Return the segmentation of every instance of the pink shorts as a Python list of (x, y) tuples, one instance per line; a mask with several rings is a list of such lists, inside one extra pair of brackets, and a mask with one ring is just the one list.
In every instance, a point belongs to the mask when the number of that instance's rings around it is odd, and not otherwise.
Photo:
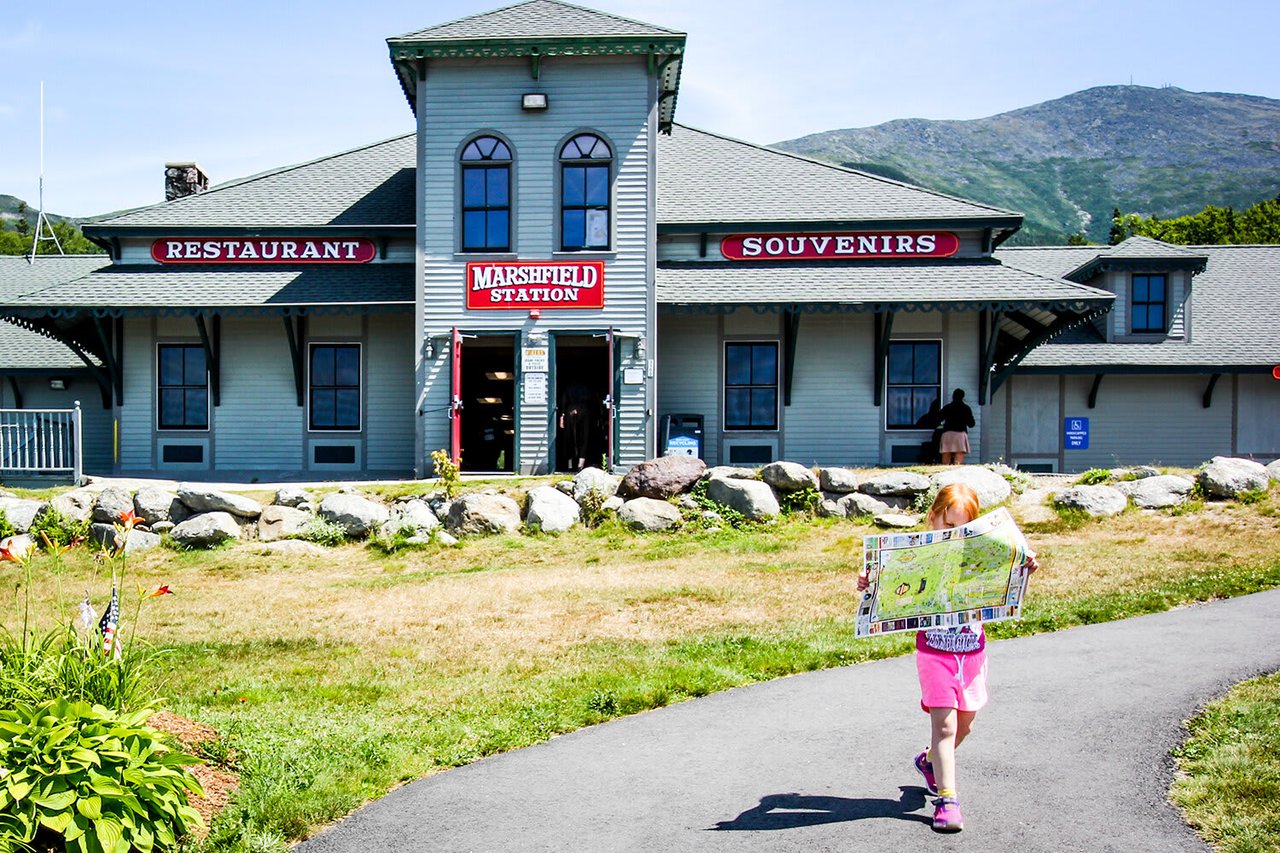
[(985, 649), (969, 653), (957, 654), (922, 648), (917, 651), (917, 665), (922, 694), (921, 707), (927, 713), (932, 708), (953, 708), (961, 711), (974, 712), (983, 707), (988, 700), (987, 683), (987, 661)]

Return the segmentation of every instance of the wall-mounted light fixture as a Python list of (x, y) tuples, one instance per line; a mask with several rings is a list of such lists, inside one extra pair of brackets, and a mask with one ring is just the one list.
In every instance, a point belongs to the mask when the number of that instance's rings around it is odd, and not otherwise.
[(526, 93), (522, 95), (521, 104), (522, 110), (529, 111), (538, 111), (547, 110), (549, 105), (547, 93)]
[(639, 335), (634, 340), (634, 357), (638, 359), (644, 359), (646, 351), (646, 343), (643, 335)]
[(424, 344), (423, 350), (424, 358), (427, 360), (432, 360), (435, 356), (435, 351), (434, 342), (431, 338), (427, 338)]
[(66, 390), (66, 380), (59, 378), (51, 378), (49, 381), (49, 386), (51, 390)]

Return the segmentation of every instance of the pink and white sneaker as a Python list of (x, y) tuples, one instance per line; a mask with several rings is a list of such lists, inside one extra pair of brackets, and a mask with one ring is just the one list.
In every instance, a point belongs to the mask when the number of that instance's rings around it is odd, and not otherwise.
[(928, 793), (935, 796), (938, 795), (938, 791), (932, 763), (927, 760), (927, 751), (923, 751), (914, 758), (914, 766), (924, 779)]
[(935, 807), (932, 823), (933, 830), (937, 832), (960, 832), (964, 829), (963, 817), (957, 800), (952, 797), (944, 797), (934, 801)]

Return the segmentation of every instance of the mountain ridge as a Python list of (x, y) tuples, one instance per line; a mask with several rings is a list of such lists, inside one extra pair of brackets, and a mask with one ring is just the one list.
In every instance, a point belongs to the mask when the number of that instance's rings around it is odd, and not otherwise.
[(871, 127), (830, 130), (776, 143), (774, 147), (834, 162), (977, 201), (1023, 212), (1027, 221), (1014, 243), (1063, 243), (1069, 235), (1083, 232), (1094, 241), (1105, 242), (1113, 208), (1165, 218), (1197, 212), (1208, 204), (1246, 207), (1280, 192), (1280, 101), (1256, 95), (1214, 92), (1196, 93), (1173, 87), (1129, 86), (1096, 87), (984, 118), (968, 120), (898, 119)]

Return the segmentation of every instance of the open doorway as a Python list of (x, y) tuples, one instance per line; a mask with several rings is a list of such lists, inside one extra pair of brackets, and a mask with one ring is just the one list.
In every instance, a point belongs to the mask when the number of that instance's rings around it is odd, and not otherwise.
[(460, 470), (470, 472), (511, 472), (515, 470), (515, 341), (512, 335), (478, 335), (465, 338), (460, 374), (462, 408), (460, 426)]
[(555, 471), (560, 472), (575, 472), (584, 467), (600, 467), (609, 451), (608, 432), (610, 428), (611, 362), (607, 335), (559, 335), (555, 343), (555, 370), (556, 404), (553, 426), (555, 434)]

